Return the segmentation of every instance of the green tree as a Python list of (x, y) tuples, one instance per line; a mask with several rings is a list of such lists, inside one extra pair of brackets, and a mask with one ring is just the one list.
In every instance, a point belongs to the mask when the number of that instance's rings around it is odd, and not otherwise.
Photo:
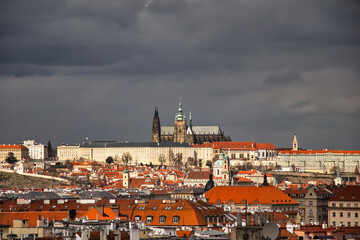
[(278, 165), (276, 164), (274, 169), (280, 171), (278, 170), (282, 170), (282, 169), (281, 165)]
[(50, 139), (48, 142), (48, 147), (47, 145), (48, 151), (48, 159), (51, 159), (53, 157), (52, 154), (52, 147)]
[(114, 163), (114, 159), (110, 156), (106, 158), (106, 162), (107, 164), (111, 164)]
[(124, 165), (131, 163), (132, 159), (132, 157), (130, 153), (128, 152), (124, 153), (123, 152), (121, 159)]
[(207, 160), (206, 162), (206, 166), (207, 166), (211, 168), (212, 166), (212, 161), (211, 160)]
[(18, 161), (14, 155), (14, 154), (13, 152), (9, 152), (7, 158), (6, 157), (6, 162), (10, 164), (14, 164)]

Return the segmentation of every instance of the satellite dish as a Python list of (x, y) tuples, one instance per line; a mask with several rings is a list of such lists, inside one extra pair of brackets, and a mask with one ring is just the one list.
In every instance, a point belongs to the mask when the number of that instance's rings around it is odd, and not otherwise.
[(280, 228), (273, 222), (269, 222), (263, 226), (262, 234), (265, 239), (270, 240), (274, 240), (278, 238), (280, 234)]

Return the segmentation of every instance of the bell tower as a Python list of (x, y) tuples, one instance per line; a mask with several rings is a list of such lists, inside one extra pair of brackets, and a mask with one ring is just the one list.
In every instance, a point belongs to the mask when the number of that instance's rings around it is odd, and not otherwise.
[(179, 107), (177, 115), (175, 116), (174, 133), (174, 142), (185, 142), (186, 132), (186, 118), (183, 112), (182, 107), (181, 99), (180, 97)]
[(158, 109), (159, 108), (155, 107), (154, 118), (153, 116), (152, 131), (152, 142), (160, 142), (160, 132), (161, 134), (160, 126), (160, 122), (158, 113)]
[(292, 150), (294, 151), (298, 151), (298, 143), (297, 138), (295, 133), (294, 135), (293, 142), (293, 146)]

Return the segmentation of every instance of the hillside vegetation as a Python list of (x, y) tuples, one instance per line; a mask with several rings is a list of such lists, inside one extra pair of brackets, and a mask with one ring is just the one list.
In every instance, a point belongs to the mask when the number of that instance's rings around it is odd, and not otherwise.
[(0, 189), (3, 188), (22, 188), (20, 189), (29, 188), (51, 188), (58, 185), (64, 185), (64, 183), (59, 181), (53, 180), (34, 177), (25, 176), (13, 173), (10, 173), (0, 172)]

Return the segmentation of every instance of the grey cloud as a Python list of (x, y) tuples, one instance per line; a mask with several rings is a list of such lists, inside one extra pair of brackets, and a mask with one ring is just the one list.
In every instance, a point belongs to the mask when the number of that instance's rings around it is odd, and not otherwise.
[(338, 0), (297, 2), (282, 0), (269, 1), (235, 0), (226, 1), (212, 0), (204, 1), (190, 0), (168, 1), (156, 0), (136, 1), (96, 0), (54, 1), (0, 1), (0, 102), (0, 112), (7, 115), (0, 118), (1, 126), (0, 143), (15, 143), (30, 137), (46, 143), (49, 137), (56, 144), (63, 142), (76, 142), (88, 137), (93, 140), (122, 140), (145, 141), (150, 139), (151, 120), (155, 106), (159, 106), (161, 122), (165, 125), (173, 124), (179, 98), (183, 97), (184, 108), (187, 114), (192, 111), (194, 124), (207, 125), (219, 124), (233, 140), (273, 142), (277, 146), (290, 146), (292, 134), (296, 132), (305, 145), (314, 148), (337, 146), (350, 149), (360, 149), (358, 142), (360, 130), (358, 126), (360, 119), (358, 112), (360, 60), (359, 1), (342, 1)]
[(285, 72), (275, 73), (269, 75), (264, 81), (263, 83), (266, 85), (286, 85), (292, 83), (300, 84), (304, 82), (303, 78), (300, 75), (300, 74), (294, 71), (289, 71)]

